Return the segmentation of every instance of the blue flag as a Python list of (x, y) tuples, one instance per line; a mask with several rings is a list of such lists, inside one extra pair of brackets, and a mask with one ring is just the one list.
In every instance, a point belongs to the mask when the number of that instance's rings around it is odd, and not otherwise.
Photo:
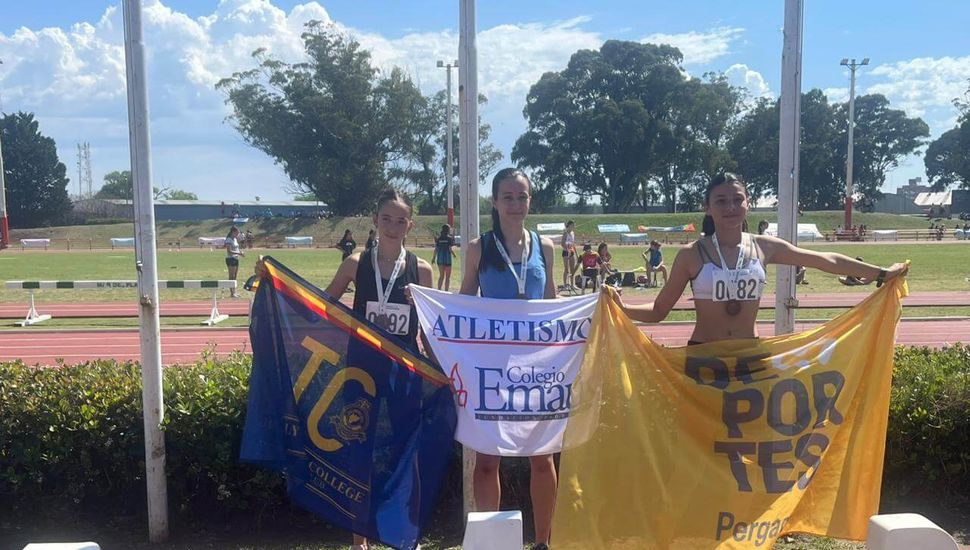
[(457, 419), (450, 383), (439, 366), (305, 281), (272, 258), (263, 259), (269, 275), (260, 282), (251, 313), (250, 335), (253, 347), (253, 368), (240, 459), (285, 473), (290, 499), (335, 525), (401, 550), (416, 548), (422, 526), (431, 515), (450, 456)]

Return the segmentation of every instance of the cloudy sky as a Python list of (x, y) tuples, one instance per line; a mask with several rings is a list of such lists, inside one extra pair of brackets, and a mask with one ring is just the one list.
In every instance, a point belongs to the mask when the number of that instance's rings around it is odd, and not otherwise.
[[(445, 70), (436, 68), (436, 59), (457, 59), (459, 0), (321, 0), (313, 3), (290, 0), (145, 0), (144, 19), (148, 58), (155, 185), (184, 189), (211, 200), (288, 199), (285, 176), (265, 154), (248, 146), (224, 120), (228, 111), (214, 85), (220, 78), (253, 65), (250, 52), (262, 46), (288, 62), (302, 59), (300, 33), (307, 20), (330, 21), (352, 34), (371, 51), (380, 67), (402, 66), (429, 95), (445, 86)], [(576, 49), (599, 47), (607, 38), (671, 44), (683, 50), (685, 70), (694, 75), (720, 70), (756, 95), (778, 96), (784, 0), (602, 0), (595, 2), (572, 0), (484, 0), (478, 6), (479, 83), (490, 102), (481, 116), (494, 127), (493, 140), (506, 157), (525, 125), (521, 112), (530, 85), (544, 72), (562, 69)], [(76, 143), (90, 142), (95, 189), (107, 172), (128, 168), (127, 120), (121, 0), (44, 0), (37, 2), (2, 0), (0, 27), (0, 111), (34, 111), (44, 133), (56, 139), (61, 160), (68, 166), (72, 194), (77, 190)], [(925, 119), (934, 138), (954, 125), (957, 113), (951, 102), (966, 91), (970, 77), (970, 37), (964, 24), (970, 20), (970, 2), (950, 0), (860, 0), (856, 1), (814, 0), (806, 2), (803, 89), (822, 88), (834, 102), (848, 98), (848, 72), (838, 64), (841, 57), (871, 58), (871, 65), (859, 70), (857, 93), (884, 93), (895, 107)], [(891, 175), (883, 189), (888, 191), (923, 173), (922, 157), (913, 157)]]

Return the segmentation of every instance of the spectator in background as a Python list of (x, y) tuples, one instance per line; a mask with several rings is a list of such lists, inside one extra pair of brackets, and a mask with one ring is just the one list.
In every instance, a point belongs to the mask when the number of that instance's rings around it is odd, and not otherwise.
[(376, 229), (371, 229), (368, 234), (368, 237), (365, 243), (365, 251), (372, 249), (376, 243)]
[(255, 239), (252, 230), (247, 230), (244, 235), (245, 248), (253, 248)]
[(357, 245), (353, 238), (351, 230), (347, 229), (341, 239), (334, 247), (342, 251), (342, 261), (354, 253), (353, 252)]
[[(769, 222), (765, 220), (761, 220), (758, 225), (757, 227), (757, 231), (759, 235), (764, 235), (767, 230), (769, 226)], [(838, 227), (841, 228), (841, 226)]]
[(668, 272), (663, 260), (661, 249), (662, 244), (655, 240), (652, 240), (647, 251), (643, 252), (642, 255), (646, 263), (647, 279), (647, 287), (658, 287), (656, 275), (659, 271), (663, 276), (664, 285), (666, 285)]
[[(239, 233), (239, 229), (234, 226), (230, 230), (225, 240), (225, 247), (227, 254), (225, 261), (228, 271), (228, 279), (236, 282), (239, 265), (239, 258), (245, 255), (242, 251), (238, 239)], [(238, 298), (239, 296), (235, 288), (231, 288), (231, 297)]]
[(575, 239), (575, 222), (569, 219), (566, 223), (560, 242), (564, 267), (563, 276), (563, 290), (569, 289), (573, 289), (573, 276), (577, 267)]
[(582, 267), (583, 283), (582, 291), (585, 292), (586, 284), (586, 279), (594, 281), (593, 289), (599, 288), (599, 281), (600, 267), (599, 269), (600, 258), (598, 254), (592, 251), (592, 247), (590, 243), (586, 243), (583, 247), (583, 252), (580, 258), (580, 263)]
[(450, 280), (452, 268), (452, 259), (454, 255), (455, 240), (451, 233), (451, 226), (443, 223), (440, 233), (436, 238), (435, 243), (435, 248), (431, 264), (437, 264), (439, 273), (437, 287), (439, 290), (450, 291)]

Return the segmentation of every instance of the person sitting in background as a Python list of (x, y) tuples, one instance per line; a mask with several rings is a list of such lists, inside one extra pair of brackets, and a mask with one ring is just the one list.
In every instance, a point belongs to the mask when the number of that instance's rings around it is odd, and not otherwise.
[(582, 290), (584, 293), (586, 288), (585, 279), (591, 279), (594, 283), (593, 289), (599, 288), (600, 258), (597, 253), (592, 251), (592, 247), (590, 243), (586, 243), (583, 248), (583, 252), (580, 258), (580, 263), (582, 267), (582, 273), (584, 280), (584, 284)]
[(661, 250), (661, 243), (652, 239), (649, 249), (641, 254), (646, 263), (647, 281), (647, 287), (658, 287), (656, 274), (659, 272), (663, 275), (663, 282), (666, 286), (668, 273), (666, 267), (663, 262), (663, 256)]
[(619, 285), (619, 272), (612, 267), (612, 255), (608, 248), (608, 244), (603, 242), (598, 245), (597, 254), (599, 256), (600, 278), (605, 284), (614, 284)]

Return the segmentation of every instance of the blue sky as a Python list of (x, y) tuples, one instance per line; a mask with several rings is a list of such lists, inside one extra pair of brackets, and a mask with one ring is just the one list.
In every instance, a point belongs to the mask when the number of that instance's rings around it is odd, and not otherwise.
[[(251, 66), (248, 53), (263, 45), (285, 60), (299, 59), (299, 30), (307, 19), (327, 19), (357, 36), (382, 67), (402, 66), (428, 94), (444, 87), (444, 71), (434, 67), (435, 59), (457, 58), (458, 0), (342, 0), (311, 2), (288, 0), (146, 0), (145, 31), (149, 52), (149, 76), (155, 183), (185, 189), (212, 200), (287, 199), (286, 177), (264, 154), (246, 145), (224, 120), (227, 111), (213, 85), (218, 78)], [(491, 99), (481, 116), (494, 127), (493, 140), (506, 157), (525, 124), (520, 113), (529, 87), (544, 71), (561, 69), (577, 48), (596, 48), (606, 39), (617, 39), (673, 43), (685, 52), (684, 70), (695, 76), (708, 71), (727, 72), (733, 83), (746, 85), (753, 95), (778, 96), (783, 0), (662, 1), (486, 0), (478, 3), (480, 89)], [(0, 24), (0, 94), (3, 111), (35, 111), (44, 132), (56, 140), (76, 192), (76, 142), (90, 142), (95, 189), (108, 171), (127, 168), (128, 158), (120, 0), (49, 0), (39, 3), (4, 1)], [(834, 102), (848, 97), (848, 74), (838, 63), (842, 57), (871, 57), (871, 65), (859, 71), (858, 93), (884, 93), (896, 107), (925, 119), (934, 137), (952, 127), (957, 114), (950, 101), (967, 89), (970, 72), (970, 2), (932, 0), (919, 2), (814, 0), (806, 2), (803, 89), (822, 88)], [(922, 157), (912, 157), (888, 177), (885, 191), (923, 174)]]

